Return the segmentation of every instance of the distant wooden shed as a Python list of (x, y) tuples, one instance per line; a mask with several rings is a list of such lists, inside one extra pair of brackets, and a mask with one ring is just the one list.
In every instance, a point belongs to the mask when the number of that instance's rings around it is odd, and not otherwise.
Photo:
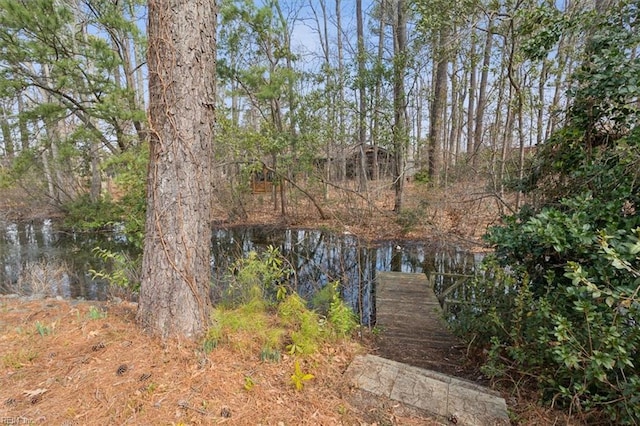
[(387, 177), (392, 175), (394, 161), (393, 156), (387, 149), (377, 146), (365, 145), (362, 150), (360, 144), (343, 148), (343, 152), (339, 153), (339, 148), (335, 148), (331, 154), (316, 158), (314, 161), (315, 165), (318, 170), (325, 170), (328, 164), (332, 167), (329, 171), (331, 176), (340, 176), (341, 172), (338, 169), (341, 164), (340, 158), (344, 160), (346, 178), (350, 179), (354, 179), (359, 176), (361, 168), (361, 158), (363, 151), (366, 158), (366, 167), (367, 179), (371, 180), (375, 178), (374, 172), (376, 160), (380, 177)]
[(254, 171), (251, 177), (251, 187), (252, 193), (267, 193), (272, 191), (273, 187), (274, 174), (266, 166), (262, 166), (262, 170)]
[(367, 179), (371, 180), (375, 178), (374, 173), (376, 162), (378, 168), (380, 177), (384, 177), (391, 176), (393, 172), (393, 157), (387, 149), (378, 146), (366, 145), (361, 150), (359, 144), (350, 150), (350, 154), (346, 159), (346, 174), (347, 178), (355, 178), (360, 175), (361, 163), (361, 159), (363, 152), (365, 156)]

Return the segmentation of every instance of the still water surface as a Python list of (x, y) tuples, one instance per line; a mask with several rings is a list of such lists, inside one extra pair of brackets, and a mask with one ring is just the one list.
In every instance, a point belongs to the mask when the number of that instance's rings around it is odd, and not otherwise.
[[(306, 229), (286, 229), (262, 226), (248, 227), (217, 228), (213, 230), (211, 262), (214, 283), (222, 283), (232, 262), (252, 251), (260, 252), (270, 246), (277, 247), (296, 270), (298, 292), (308, 298), (328, 283), (337, 280), (341, 282), (342, 296), (367, 325), (375, 315), (375, 293), (373, 284), (377, 271), (393, 271), (419, 273), (429, 271), (470, 274), (481, 257), (451, 247), (436, 246), (427, 242), (391, 241), (365, 242), (352, 235), (338, 234), (322, 230)], [(89, 300), (105, 300), (108, 296), (108, 288), (104, 281), (93, 279), (88, 270), (103, 268), (101, 261), (91, 252), (96, 246), (113, 250), (130, 250), (123, 235), (118, 232), (88, 234), (66, 231), (50, 220), (23, 223), (0, 223), (0, 293), (9, 293), (21, 281), (37, 281), (48, 287), (48, 293), (68, 298), (83, 298)]]

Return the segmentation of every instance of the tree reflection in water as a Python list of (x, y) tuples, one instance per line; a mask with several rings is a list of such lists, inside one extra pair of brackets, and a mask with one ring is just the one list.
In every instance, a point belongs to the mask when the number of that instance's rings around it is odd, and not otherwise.
[[(286, 229), (264, 226), (217, 228), (213, 230), (211, 263), (215, 285), (213, 292), (214, 296), (224, 290), (224, 279), (234, 261), (252, 251), (262, 252), (270, 245), (278, 248), (296, 270), (298, 292), (307, 299), (330, 282), (339, 281), (343, 298), (359, 316), (363, 324), (369, 324), (375, 316), (375, 271), (391, 271), (419, 273), (432, 271), (467, 274), (472, 273), (478, 259), (472, 254), (450, 247), (436, 246), (428, 242), (388, 241), (366, 242), (353, 236), (312, 229)], [(108, 294), (106, 283), (91, 279), (89, 269), (101, 269), (100, 260), (91, 254), (95, 246), (107, 249), (132, 251), (122, 233), (115, 231), (108, 233), (83, 233), (64, 231), (50, 220), (25, 223), (0, 223), (0, 292), (7, 293), (26, 269), (35, 263), (50, 262), (65, 265), (66, 271), (58, 279), (53, 277), (51, 285), (55, 294), (67, 298), (82, 298), (90, 300), (105, 300)], [(438, 279), (435, 284), (436, 293), (443, 291), (448, 285), (445, 279)]]

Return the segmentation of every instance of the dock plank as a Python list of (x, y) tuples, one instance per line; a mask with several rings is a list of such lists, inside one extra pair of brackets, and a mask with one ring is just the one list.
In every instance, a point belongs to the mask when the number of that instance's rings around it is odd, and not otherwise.
[(378, 339), (377, 355), (357, 356), (344, 374), (355, 387), (375, 395), (380, 395), (425, 411), (440, 421), (465, 426), (506, 426), (510, 424), (506, 402), (499, 394), (479, 384), (464, 379), (465, 355), (460, 341), (447, 329), (438, 300), (430, 287), (426, 275), (420, 274), (378, 272), (376, 286), (376, 326), (381, 329)]
[(421, 368), (426, 368), (448, 374), (456, 374), (464, 369), (464, 355), (461, 342), (447, 329), (437, 297), (429, 285), (425, 274), (414, 274), (394, 272), (377, 272), (376, 287), (376, 326), (381, 332), (377, 341), (378, 345), (377, 354), (382, 357)]

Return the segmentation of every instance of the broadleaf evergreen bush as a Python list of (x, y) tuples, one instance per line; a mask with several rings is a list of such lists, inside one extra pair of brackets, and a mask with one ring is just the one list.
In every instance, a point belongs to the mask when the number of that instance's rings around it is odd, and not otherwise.
[(453, 318), (454, 329), (487, 355), (483, 371), (492, 378), (525, 381), (538, 387), (541, 400), (583, 415), (586, 421), (603, 423), (640, 424), (640, 214), (640, 135), (637, 100), (640, 95), (640, 59), (627, 53), (640, 44), (640, 34), (635, 27), (640, 4), (637, 0), (622, 2), (588, 23), (592, 31), (584, 62), (575, 73), (565, 125), (538, 149), (526, 177), (516, 186), (526, 192), (531, 203), (488, 231), (486, 239), (496, 250), (486, 257), (476, 277), (469, 285), (466, 304), (460, 305)]

